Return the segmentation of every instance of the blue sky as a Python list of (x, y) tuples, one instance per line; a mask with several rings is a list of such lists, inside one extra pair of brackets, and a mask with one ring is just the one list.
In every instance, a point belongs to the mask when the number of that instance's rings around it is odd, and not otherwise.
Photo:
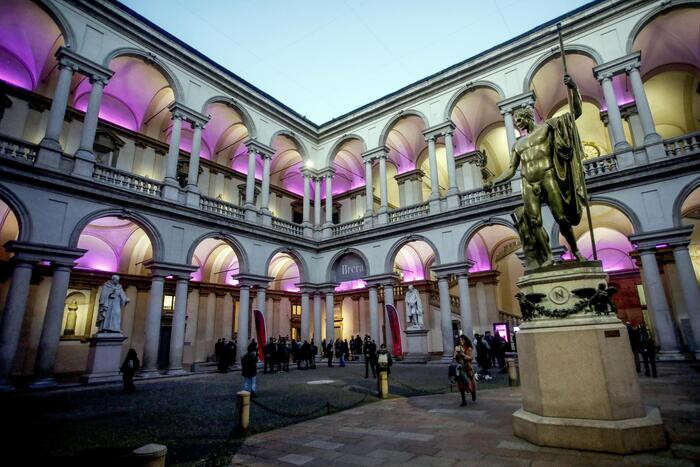
[(316, 123), (323, 123), (476, 54), (587, 3), (581, 0), (420, 0), (285, 0), (120, 0), (126, 5), (207, 56)]

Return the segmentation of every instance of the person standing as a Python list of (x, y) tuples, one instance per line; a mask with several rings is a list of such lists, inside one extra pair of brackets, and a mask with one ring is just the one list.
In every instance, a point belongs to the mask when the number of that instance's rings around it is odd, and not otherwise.
[(273, 361), (276, 350), (276, 345), (274, 337), (270, 337), (269, 342), (265, 345), (264, 350), (264, 374), (266, 374), (273, 371)]
[(218, 363), (219, 362), (222, 356), (223, 346), (223, 339), (218, 339), (215, 345), (215, 359)]
[(390, 373), (390, 369), (393, 364), (393, 360), (391, 356), (387, 350), (386, 344), (381, 344), (379, 351), (377, 353), (376, 372), (378, 387), (378, 392), (381, 393), (381, 373), (383, 372), (387, 373), (387, 378)]
[(311, 350), (310, 362), (310, 366), (312, 369), (316, 369), (316, 357), (318, 353), (318, 348), (315, 344), (313, 339), (312, 339), (310, 344)]
[(371, 367), (372, 377), (376, 379), (375, 362), (377, 350), (376, 345), (372, 339), (366, 335), (365, 340), (363, 347), (363, 353), (365, 361), (365, 379), (369, 378), (369, 372)]
[(254, 340), (248, 347), (247, 352), (243, 357), (241, 361), (241, 374), (244, 379), (243, 390), (250, 392), (252, 399), (256, 394), (256, 387), (257, 365), (258, 360), (257, 353), (258, 348)]
[(651, 367), (651, 375), (653, 378), (657, 378), (656, 357), (656, 344), (644, 325), (639, 332), (640, 340), (639, 346), (641, 350), (645, 372), (645, 376), (650, 377), (650, 365)]
[(327, 366), (329, 367), (333, 367), (333, 362), (332, 364), (334, 348), (334, 343), (331, 339), (327, 344), (326, 353), (327, 351), (326, 357), (327, 355), (328, 362)]
[(641, 351), (640, 332), (638, 327), (633, 325), (628, 321), (626, 325), (629, 340), (634, 359), (636, 372), (639, 374), (641, 373), (641, 367), (640, 363), (639, 354)]
[(460, 335), (458, 339), (458, 344), (455, 350), (454, 358), (457, 363), (456, 373), (455, 377), (461, 397), (461, 406), (466, 406), (467, 404), (465, 395), (467, 391), (471, 393), (472, 401), (476, 401), (476, 384), (474, 378), (474, 373), (472, 365), (473, 360), (472, 353), (472, 343), (466, 335)]
[(476, 344), (476, 353), (477, 351), (476, 359), (479, 369), (478, 374), (484, 377), (485, 380), (489, 380), (492, 379), (489, 373), (490, 363), (491, 363), (490, 358), (488, 346), (480, 334), (475, 334)]
[(130, 348), (127, 353), (126, 357), (120, 369), (123, 379), (123, 389), (125, 393), (132, 393), (135, 391), (134, 376), (141, 366), (135, 349)]

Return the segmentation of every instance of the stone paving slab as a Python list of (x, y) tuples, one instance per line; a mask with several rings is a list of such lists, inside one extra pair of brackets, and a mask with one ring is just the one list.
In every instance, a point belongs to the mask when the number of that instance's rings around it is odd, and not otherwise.
[[(696, 465), (700, 458), (700, 375), (695, 365), (677, 365), (662, 378), (652, 380), (642, 377), (640, 383), (646, 404), (660, 408), (670, 443), (670, 449), (626, 456), (537, 446), (514, 436), (511, 427), (511, 413), (521, 406), (520, 388), (501, 388), (481, 392), (476, 402), (460, 408), (458, 394), (448, 394), (390, 399), (246, 438), (244, 445), (261, 446), (257, 438), (265, 436), (267, 441), (305, 439), (307, 452), (295, 451), (290, 453), (301, 457), (278, 457), (279, 462), (305, 460), (304, 465), (355, 465), (440, 466), (458, 465), (499, 466), (624, 465), (689, 466)], [(233, 456), (231, 464), (247, 464), (253, 462), (269, 462), (266, 458), (252, 455), (246, 450), (244, 463)]]

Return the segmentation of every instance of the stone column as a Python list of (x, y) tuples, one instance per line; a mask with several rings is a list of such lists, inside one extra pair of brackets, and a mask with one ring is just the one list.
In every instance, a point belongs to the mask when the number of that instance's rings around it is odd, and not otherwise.
[(248, 164), (246, 177), (246, 181), (245, 204), (246, 209), (255, 209), (255, 179), (256, 157), (256, 152), (250, 148), (248, 151)]
[(471, 312), (470, 298), (467, 271), (458, 275), (458, 283), (460, 303), (460, 315), (463, 334), (470, 338), (470, 340), (473, 339), (473, 326)]
[(168, 200), (177, 201), (179, 190), (179, 184), (177, 180), (177, 168), (179, 153), (182, 123), (183, 117), (179, 111), (171, 111), (173, 124), (170, 143), (166, 161), (166, 169), (163, 190), (163, 197)]
[(504, 124), (505, 127), (509, 153), (511, 152), (516, 141), (512, 109), (506, 109), (501, 111), (502, 116), (503, 114)]
[(374, 199), (373, 194), (372, 157), (363, 157), (365, 170), (365, 182), (366, 190), (365, 188), (366, 203), (365, 218), (371, 218), (373, 215), (373, 205)]
[(91, 85), (91, 90), (88, 105), (84, 119), (79, 148), (75, 154), (75, 163), (72, 171), (73, 175), (88, 177), (92, 177), (92, 173), (94, 168), (95, 156), (93, 152), (93, 146), (97, 128), (100, 105), (103, 93), (103, 89), (107, 82), (105, 77), (93, 75), (89, 78)]
[[(321, 293), (317, 291), (314, 294), (314, 341), (316, 345), (320, 346), (321, 342), (323, 338), (322, 326), (321, 305)], [(319, 351), (319, 356), (321, 353)]]
[(157, 374), (157, 361), (159, 344), (163, 297), (164, 281), (164, 276), (159, 273), (151, 271), (151, 286), (149, 294), (147, 312), (144, 331), (144, 346), (142, 364), (140, 375), (144, 377), (153, 376)]
[(679, 349), (674, 330), (669, 307), (659, 272), (654, 248), (647, 249), (639, 249), (639, 252), (642, 264), (642, 272), (644, 276), (646, 288), (645, 295), (647, 301), (651, 307), (656, 334), (658, 337), (656, 342), (661, 348), (660, 354), (666, 354), (672, 358), (679, 353)]
[(378, 299), (377, 289), (376, 286), (369, 286), (368, 289), (369, 296), (370, 330), (370, 336), (378, 345), (380, 336), (379, 331)]
[(269, 212), (270, 179), (270, 174), (271, 154), (262, 154), (263, 162), (263, 174), (261, 188), (261, 210), (264, 212)]
[(386, 164), (387, 154), (384, 152), (382, 152), (377, 156), (379, 161), (380, 195), (380, 206), (379, 213), (386, 213), (388, 209), (388, 200), (387, 179)]
[(441, 326), (443, 346), (443, 355), (442, 359), (444, 362), (448, 362), (452, 360), (454, 352), (454, 342), (451, 315), (451, 307), (449, 289), (448, 276), (444, 276), (438, 278), (439, 297), (441, 317)]
[(301, 295), (301, 341), (308, 340), (310, 339), (310, 301), (309, 292), (303, 291)]
[(620, 111), (617, 102), (612, 83), (612, 73), (602, 73), (597, 76), (601, 83), (608, 112), (609, 123), (613, 137), (613, 151), (625, 151), (631, 149), (625, 138)]
[(13, 259), (14, 267), (11, 281), (5, 303), (5, 307), (0, 326), (0, 390), (8, 385), (8, 378), (11, 371), (16, 353), (26, 308), (33, 267), (33, 262), (20, 259)]
[(332, 176), (334, 175), (334, 171), (330, 168), (325, 174), (326, 199), (325, 200), (325, 222), (327, 226), (332, 225), (333, 200), (332, 191)]
[(250, 285), (241, 284), (239, 290), (239, 306), (237, 344), (237, 357), (239, 361), (247, 352), (249, 337), (248, 331), (249, 329), (250, 299)]
[[(453, 152), (452, 131), (454, 130), (448, 130), (443, 134), (446, 151), (446, 156), (448, 176), (448, 188), (447, 195), (449, 207), (455, 207), (459, 204), (458, 199), (455, 195), (458, 194), (456, 175), (456, 165)], [(456, 204), (452, 203), (456, 200)]]
[(258, 285), (257, 290), (257, 310), (263, 315), (265, 324), (266, 332), (266, 337), (268, 328), (266, 312), (266, 290), (267, 286)]
[(665, 151), (662, 144), (662, 138), (656, 131), (655, 126), (642, 81), (639, 70), (639, 61), (627, 67), (626, 70), (632, 90), (644, 134), (644, 144), (652, 147), (647, 150), (650, 160), (655, 160), (666, 157)]
[(393, 355), (393, 336), (391, 332), (389, 316), (386, 310), (386, 305), (394, 306), (393, 284), (385, 284), (383, 287), (384, 296), (385, 312), (385, 319), (386, 325), (388, 329), (386, 329), (386, 343), (388, 351)]
[(188, 169), (187, 196), (187, 205), (191, 207), (199, 207), (200, 193), (198, 185), (200, 153), (203, 124), (199, 123), (193, 123), (193, 129), (192, 148), (191, 150)]
[(317, 227), (321, 225), (321, 176), (315, 176), (314, 181), (315, 185), (314, 186), (315, 191), (314, 194), (314, 225)]
[(168, 374), (181, 374), (186, 373), (182, 365), (182, 361), (184, 345), (187, 308), (187, 299), (189, 276), (180, 276), (177, 280), (176, 285), (174, 309), (170, 342), (170, 348)]
[(66, 296), (69, 284), (72, 265), (62, 264), (56, 264), (53, 271), (51, 287), (35, 362), (34, 375), (35, 381), (31, 386), (35, 388), (52, 386), (56, 384), (53, 375), (60, 338), (62, 320)]
[(679, 277), (684, 300), (694, 339), (694, 344), (693, 349), (697, 359), (700, 354), (700, 290), (698, 286), (695, 273), (689, 253), (688, 248), (688, 241), (678, 244), (672, 245), (674, 258)]
[(75, 68), (67, 61), (59, 59), (59, 74), (54, 93), (53, 100), (51, 106), (45, 135), (40, 143), (40, 149), (38, 154), (36, 164), (45, 167), (58, 168), (60, 164), (60, 157), (62, 150), (59, 140), (63, 125), (68, 100), (70, 92), (70, 86)]
[(487, 305), (486, 296), (485, 286), (483, 280), (476, 283), (476, 293), (478, 309), (479, 323), (479, 329), (481, 334), (485, 334), (485, 331), (490, 330), (490, 325), (488, 317), (488, 309)]
[(325, 293), (326, 317), (326, 341), (327, 343), (334, 338), (334, 294), (332, 290)]
[(440, 198), (439, 187), (439, 181), (437, 161), (436, 154), (436, 136), (433, 135), (428, 137), (428, 151), (430, 172), (431, 188), (430, 201), (437, 200)]
[(312, 225), (310, 221), (310, 182), (311, 174), (306, 170), (302, 169), (303, 181), (303, 221), (304, 235), (309, 237), (313, 234), (311, 229)]

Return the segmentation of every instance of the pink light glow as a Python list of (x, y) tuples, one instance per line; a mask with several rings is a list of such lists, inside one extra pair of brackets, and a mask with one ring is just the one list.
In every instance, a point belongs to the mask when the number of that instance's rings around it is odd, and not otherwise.
[(355, 280), (342, 282), (333, 290), (336, 292), (341, 292), (350, 290), (354, 290), (363, 289), (367, 287), (367, 285), (365, 281), (361, 279)]
[(476, 236), (470, 241), (467, 250), (467, 258), (474, 261), (474, 265), (468, 270), (471, 272), (475, 272), (488, 271), (492, 269), (487, 249), (480, 237)]
[[(247, 174), (248, 170), (248, 153), (247, 149), (244, 145), (240, 145), (234, 156), (231, 164), (231, 168), (243, 174)], [(258, 156), (256, 156), (255, 174), (255, 178), (262, 181), (262, 159)]]
[(668, 243), (663, 243), (655, 245), (655, 248), (660, 249), (667, 248), (669, 246)]

